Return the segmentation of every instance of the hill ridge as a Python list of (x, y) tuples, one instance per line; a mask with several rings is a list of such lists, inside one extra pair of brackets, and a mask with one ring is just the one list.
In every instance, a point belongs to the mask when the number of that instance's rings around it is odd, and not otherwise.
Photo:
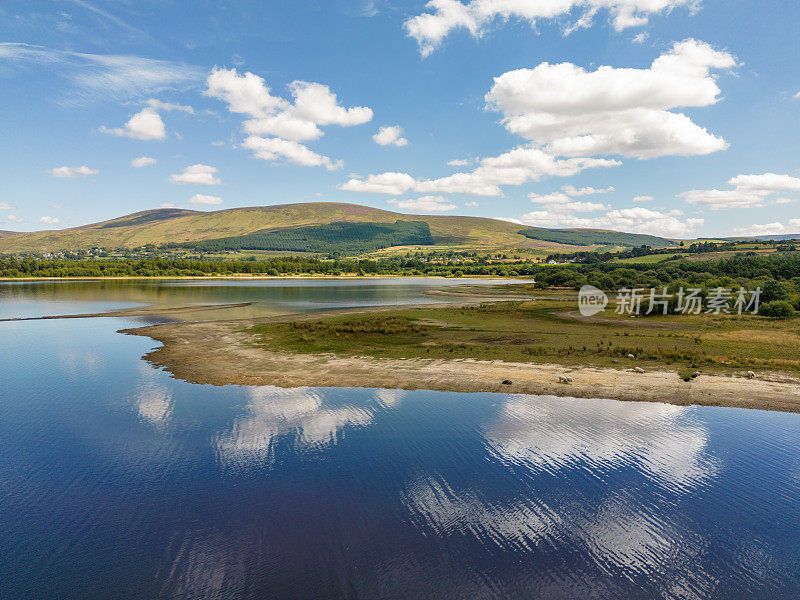
[[(484, 217), (449, 215), (428, 215), (408, 214), (357, 204), (320, 201), (231, 208), (208, 211), (174, 208), (149, 209), (98, 222), (64, 229), (22, 233), (0, 237), (0, 253), (36, 253), (87, 250), (93, 247), (116, 248), (131, 248), (154, 244), (195, 242), (248, 235), (261, 231), (295, 228), (343, 222), (389, 224), (399, 221), (420, 221), (428, 224), (435, 245), (456, 249), (491, 250), (534, 250), (547, 253), (583, 249), (589, 244), (558, 241), (519, 233), (524, 229), (532, 229), (513, 222)], [(637, 234), (619, 234), (629, 238)]]

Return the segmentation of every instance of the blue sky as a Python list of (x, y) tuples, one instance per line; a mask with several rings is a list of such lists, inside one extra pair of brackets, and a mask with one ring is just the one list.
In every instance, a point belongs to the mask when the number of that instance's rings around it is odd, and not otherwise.
[(430, 2), (374, 0), (197, 1), (6, 0), (0, 7), (0, 229), (31, 230), (75, 226), (164, 205), (204, 210), (310, 201), (350, 202), (410, 213), (463, 214), (509, 219), (545, 227), (598, 227), (679, 237), (800, 232), (800, 42), (797, 35), (800, 7), (795, 0), (445, 0)]

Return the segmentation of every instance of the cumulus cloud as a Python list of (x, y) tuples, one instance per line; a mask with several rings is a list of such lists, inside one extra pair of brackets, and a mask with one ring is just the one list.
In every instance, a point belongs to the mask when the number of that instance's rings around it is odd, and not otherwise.
[(155, 165), (158, 161), (156, 159), (151, 157), (144, 156), (136, 158), (131, 161), (131, 165), (136, 168), (140, 168), (142, 167)]
[(170, 176), (169, 181), (175, 184), (205, 185), (218, 185), (222, 182), (216, 175), (218, 169), (211, 166), (200, 164), (188, 166), (179, 174), (174, 174)]
[(447, 162), (447, 165), (457, 167), (463, 166), (467, 166), (471, 163), (469, 159), (454, 159)]
[(78, 167), (69, 167), (65, 166), (54, 168), (48, 171), (53, 177), (60, 178), (70, 178), (85, 177), (98, 174), (100, 170), (92, 169), (85, 165)]
[(61, 221), (56, 217), (50, 216), (42, 216), (39, 220), (40, 223), (51, 225), (57, 224)]
[(243, 146), (254, 151), (254, 157), (273, 162), (280, 159), (305, 166), (324, 166), (329, 169), (340, 168), (341, 162), (319, 155), (300, 142), (317, 139), (323, 135), (322, 127), (331, 125), (352, 126), (366, 123), (372, 119), (373, 113), (369, 107), (344, 107), (340, 105), (337, 96), (326, 85), (311, 82), (295, 81), (289, 85), (292, 101), (273, 95), (263, 78), (249, 72), (240, 74), (234, 69), (215, 68), (209, 76), (204, 94), (227, 103), (229, 112), (250, 116), (242, 125), (248, 135)]
[(694, 123), (685, 115), (670, 110), (679, 107), (702, 107), (718, 102), (720, 91), (712, 70), (735, 67), (736, 61), (730, 54), (716, 50), (707, 44), (690, 39), (674, 45), (672, 49), (655, 59), (649, 68), (639, 69), (604, 66), (590, 72), (570, 63), (556, 64), (543, 63), (532, 69), (521, 69), (498, 76), (486, 97), (487, 107), (502, 113), (502, 122), (508, 131), (527, 139), (528, 143), (495, 157), (483, 158), (472, 172), (460, 172), (439, 179), (419, 180), (408, 174), (392, 172), (360, 178), (354, 177), (339, 187), (344, 190), (398, 195), (410, 191), (425, 193), (460, 193), (481, 196), (501, 196), (503, 186), (518, 186), (550, 176), (569, 177), (589, 168), (618, 166), (618, 160), (601, 156), (647, 158), (675, 155), (689, 156), (706, 154), (727, 148), (727, 142)]
[(415, 16), (407, 20), (404, 25), (407, 33), (416, 40), (423, 56), (431, 54), (454, 29), (464, 29), (477, 38), (483, 35), (493, 21), (498, 20), (506, 21), (513, 18), (526, 21), (534, 27), (537, 19), (558, 19), (570, 17), (574, 11), (580, 12), (575, 21), (564, 28), (564, 33), (568, 34), (578, 29), (591, 27), (596, 13), (601, 9), (608, 9), (614, 28), (619, 31), (631, 27), (642, 26), (646, 24), (650, 15), (665, 12), (680, 6), (694, 7), (696, 0), (539, 0), (535, 1), (517, 0), (472, 0), (465, 4), (457, 0), (431, 0), (426, 6), (429, 12)]
[(594, 212), (610, 208), (605, 204), (590, 202), (582, 202), (574, 201), (569, 195), (559, 192), (555, 192), (547, 195), (541, 195), (534, 193), (529, 194), (529, 197), (532, 202), (550, 207), (553, 210), (566, 214), (576, 212)]
[(189, 203), (197, 205), (218, 205), (224, 202), (222, 198), (210, 195), (196, 194), (189, 199)]
[(16, 210), (17, 207), (13, 205), (7, 204), (9, 203), (0, 202), (0, 210)]
[(679, 107), (702, 107), (717, 103), (721, 92), (711, 71), (732, 68), (737, 63), (730, 54), (715, 50), (708, 44), (691, 39), (675, 44), (671, 50), (655, 59), (649, 68), (640, 69), (603, 66), (591, 72), (571, 63), (552, 64), (542, 63), (532, 69), (518, 69), (497, 77), (491, 90), (486, 96), (487, 106), (504, 114), (502, 121), (508, 131), (519, 135), (557, 156), (616, 155), (640, 158), (650, 158), (672, 155), (690, 156), (707, 154), (728, 148), (727, 142), (694, 123), (685, 115), (670, 110)]
[(291, 163), (303, 166), (323, 166), (330, 170), (336, 170), (343, 166), (342, 161), (335, 161), (328, 157), (314, 152), (306, 146), (295, 141), (281, 138), (264, 138), (256, 136), (250, 136), (242, 142), (242, 147), (253, 150), (255, 157), (264, 160), (273, 161), (282, 158)]
[(561, 187), (562, 191), (567, 195), (573, 197), (577, 197), (590, 195), (605, 194), (616, 190), (613, 186), (606, 188), (598, 188), (590, 187), (576, 188), (573, 186), (568, 184)]
[(786, 223), (776, 222), (765, 224), (756, 224), (741, 228), (734, 229), (734, 233), (738, 235), (745, 236), (776, 235), (797, 234), (800, 238), (800, 219), (791, 219)]
[(706, 206), (713, 210), (736, 208), (760, 207), (768, 203), (785, 204), (796, 200), (791, 198), (771, 198), (775, 194), (781, 192), (795, 193), (800, 191), (800, 178), (782, 174), (767, 173), (759, 175), (739, 175), (730, 179), (727, 184), (734, 188), (729, 190), (690, 190), (678, 196), (691, 204)]
[(108, 128), (103, 125), (100, 129), (102, 132), (121, 137), (127, 137), (146, 141), (149, 140), (160, 140), (166, 138), (166, 130), (165, 125), (159, 113), (151, 108), (145, 108), (131, 117), (122, 128)]
[(21, 223), (25, 220), (24, 219), (19, 217), (18, 216), (13, 214), (10, 214), (4, 217), (0, 217), (0, 221), (1, 220), (13, 223)]
[(150, 59), (133, 56), (92, 54), (55, 50), (39, 46), (17, 43), (0, 43), (0, 62), (13, 63), (25, 68), (35, 66), (46, 68), (48, 73), (64, 79), (68, 82), (69, 90), (58, 96), (58, 103), (66, 105), (83, 105), (101, 101), (117, 101), (122, 102), (137, 98), (147, 97), (167, 90), (181, 90), (189, 88), (202, 80), (205, 71), (199, 67), (182, 63)]
[(554, 203), (545, 210), (533, 211), (508, 220), (530, 226), (552, 228), (560, 227), (602, 229), (655, 235), (667, 237), (682, 237), (692, 234), (703, 225), (704, 220), (695, 218), (682, 219), (683, 213), (678, 210), (663, 212), (639, 207), (611, 210), (601, 215), (590, 217), (582, 217), (575, 215), (577, 211)]
[(109, 128), (102, 126), (99, 131), (113, 135), (142, 140), (160, 140), (166, 138), (166, 126), (158, 110), (171, 111), (175, 110), (194, 115), (194, 109), (190, 106), (164, 102), (156, 99), (149, 99), (146, 107), (134, 115), (120, 128)]
[(539, 149), (528, 147), (519, 147), (496, 157), (490, 157), (482, 159), (479, 166), (471, 172), (464, 172), (437, 179), (427, 180), (418, 180), (406, 173), (389, 172), (362, 178), (355, 177), (340, 185), (339, 190), (398, 195), (411, 191), (423, 193), (458, 193), (479, 196), (502, 196), (501, 186), (508, 185), (518, 186), (534, 181), (538, 181), (546, 176), (572, 176), (585, 169), (592, 168), (617, 166), (619, 162), (607, 159), (581, 158), (559, 159)]
[(432, 196), (422, 196), (418, 198), (401, 200), (393, 199), (388, 202), (406, 210), (414, 210), (424, 212), (445, 212), (454, 210), (458, 207), (443, 196)]
[(379, 130), (376, 134), (372, 136), (373, 140), (379, 145), (384, 146), (394, 145), (395, 146), (402, 147), (408, 145), (408, 140), (402, 136), (403, 129), (398, 126), (385, 126), (379, 128)]

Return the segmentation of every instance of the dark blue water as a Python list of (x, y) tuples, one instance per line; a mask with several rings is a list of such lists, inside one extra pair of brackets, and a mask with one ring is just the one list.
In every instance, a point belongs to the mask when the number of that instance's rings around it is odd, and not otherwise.
[(98, 319), (1, 323), (0, 336), (0, 597), (18, 599), (82, 598), (286, 598), (309, 599), (366, 598), (609, 598), (738, 598), (795, 599), (800, 597), (800, 415), (750, 411), (527, 396), (357, 389), (197, 386), (173, 379), (138, 359), (154, 345), (149, 339), (114, 333), (135, 320)]

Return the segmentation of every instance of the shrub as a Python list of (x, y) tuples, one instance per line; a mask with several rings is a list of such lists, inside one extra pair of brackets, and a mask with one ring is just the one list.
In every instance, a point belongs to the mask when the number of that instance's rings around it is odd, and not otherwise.
[(794, 309), (790, 303), (784, 300), (777, 300), (772, 302), (768, 302), (762, 305), (759, 313), (763, 316), (775, 318), (782, 318), (782, 319), (794, 317), (796, 314)]

